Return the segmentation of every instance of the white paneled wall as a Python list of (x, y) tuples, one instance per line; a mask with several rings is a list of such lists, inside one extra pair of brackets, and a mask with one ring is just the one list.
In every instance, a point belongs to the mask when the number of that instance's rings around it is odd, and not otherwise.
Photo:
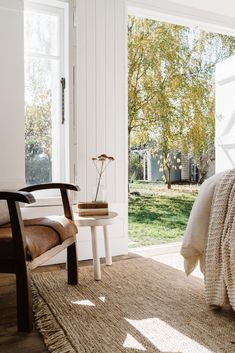
[[(77, 97), (78, 175), (78, 183), (81, 188), (79, 195), (79, 201), (91, 200), (92, 189), (96, 183), (96, 172), (92, 163), (91, 158), (103, 153), (114, 156), (115, 162), (109, 165), (105, 173), (104, 183), (107, 193), (107, 198), (111, 209), (117, 211), (120, 215), (120, 220), (110, 229), (113, 254), (119, 254), (127, 252), (127, 182), (128, 178), (127, 163), (127, 82), (126, 61), (127, 56), (126, 47), (126, 5), (124, 0), (77, 0)], [(81, 229), (79, 235), (79, 259), (91, 257), (90, 235), (87, 229)], [(103, 245), (100, 241), (101, 250), (103, 253)]]
[(24, 185), (24, 84), (23, 39), (23, 1), (15, 0), (0, 0), (0, 187), (16, 188)]

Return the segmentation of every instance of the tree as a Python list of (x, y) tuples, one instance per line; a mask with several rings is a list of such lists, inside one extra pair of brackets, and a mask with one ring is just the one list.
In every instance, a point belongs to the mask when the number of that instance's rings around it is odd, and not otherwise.
[(137, 152), (132, 152), (130, 156), (129, 171), (129, 178), (132, 183), (135, 180), (139, 180), (143, 179), (143, 157)]
[(128, 26), (129, 70), (129, 79), (128, 86), (129, 102), (128, 106), (129, 114), (128, 124), (129, 146), (147, 144), (153, 151), (160, 150), (164, 156), (180, 151), (189, 154), (200, 162), (202, 156), (208, 156), (207, 150), (214, 144), (214, 117), (215, 95), (213, 78), (215, 64), (235, 52), (235, 38), (206, 32), (152, 20), (130, 17)]
[(25, 110), (26, 118), (26, 159), (35, 157), (37, 155), (44, 154), (49, 159), (51, 159), (51, 123), (50, 100), (50, 93), (48, 92), (38, 94), (37, 98), (37, 102), (33, 102), (32, 104), (26, 104)]
[[(179, 74), (182, 67), (183, 57), (185, 50), (186, 40), (183, 27), (168, 25), (156, 21), (144, 20), (138, 20), (131, 16), (129, 26), (129, 122), (128, 126), (129, 140), (129, 147), (136, 143), (151, 145), (151, 151), (161, 150), (164, 156), (170, 155), (170, 153), (175, 146), (175, 141), (179, 132), (179, 127), (176, 122), (179, 117), (176, 101), (179, 96), (179, 90), (181, 82), (179, 78)], [(166, 176), (170, 174), (169, 168), (170, 164), (168, 164)], [(170, 178), (168, 185), (170, 188)]]
[(178, 168), (181, 169), (181, 164), (180, 166), (181, 161), (180, 158), (177, 158), (176, 154), (175, 154), (171, 151), (168, 153), (167, 154), (164, 150), (162, 154), (161, 153), (158, 160), (159, 170), (163, 172), (164, 174), (164, 181), (167, 183), (168, 189), (171, 189), (171, 174), (173, 169), (177, 170), (176, 169)]

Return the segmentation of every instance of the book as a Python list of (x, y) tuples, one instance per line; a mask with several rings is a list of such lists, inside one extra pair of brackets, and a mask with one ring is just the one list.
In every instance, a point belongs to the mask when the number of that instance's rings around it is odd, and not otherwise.
[(108, 215), (108, 203), (102, 202), (79, 202), (78, 205), (78, 210), (79, 216), (89, 216)]
[(108, 209), (106, 208), (101, 209), (101, 208), (99, 209), (79, 209), (79, 216), (95, 216), (108, 215)]
[(81, 209), (95, 209), (104, 208), (108, 208), (108, 203), (104, 202), (79, 202), (78, 204), (78, 208)]

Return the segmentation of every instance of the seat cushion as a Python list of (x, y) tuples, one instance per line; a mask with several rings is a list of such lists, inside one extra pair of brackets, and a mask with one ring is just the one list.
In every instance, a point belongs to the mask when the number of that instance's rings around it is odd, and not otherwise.
[[(51, 217), (46, 217), (27, 220), (24, 220), (24, 232), (26, 240), (26, 252), (27, 260), (31, 261), (55, 246), (61, 244), (65, 240), (76, 235), (77, 229), (74, 223), (68, 219), (62, 216), (49, 216)], [(10, 224), (8, 224), (0, 227), (0, 256), (4, 256), (5, 259), (14, 257), (12, 236)]]
[(61, 243), (68, 238), (76, 235), (77, 231), (77, 228), (74, 222), (67, 218), (63, 216), (49, 216), (45, 217), (37, 218), (32, 219), (24, 220), (24, 224), (26, 227), (29, 226), (45, 226), (51, 228), (58, 233)]
[(0, 200), (0, 225), (6, 224), (6, 223), (10, 222), (10, 218), (7, 204), (7, 201), (3, 200)]

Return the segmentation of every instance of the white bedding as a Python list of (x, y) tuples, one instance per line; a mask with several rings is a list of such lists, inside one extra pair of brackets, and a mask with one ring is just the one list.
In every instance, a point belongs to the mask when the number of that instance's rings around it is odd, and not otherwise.
[(184, 268), (187, 275), (188, 275), (194, 270), (198, 263), (199, 260), (200, 264), (200, 268), (203, 274), (204, 273), (205, 267), (205, 253), (208, 236), (208, 232), (210, 213), (213, 196), (215, 187), (220, 181), (225, 172), (216, 174), (208, 179), (201, 185), (199, 193), (192, 208), (188, 223), (184, 235), (184, 237), (181, 249), (181, 254), (184, 258)]

